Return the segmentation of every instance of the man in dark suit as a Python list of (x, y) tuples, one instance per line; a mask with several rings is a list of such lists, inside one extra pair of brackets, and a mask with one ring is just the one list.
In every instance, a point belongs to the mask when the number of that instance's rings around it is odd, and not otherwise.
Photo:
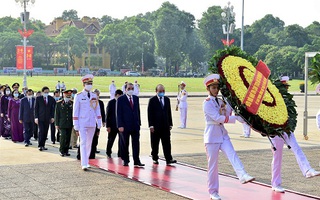
[(24, 142), (26, 147), (33, 144), (30, 142), (30, 138), (31, 138), (33, 134), (34, 120), (34, 112), (35, 98), (33, 98), (33, 93), (32, 89), (28, 89), (26, 93), (26, 97), (22, 98), (19, 110), (19, 122), (23, 124), (24, 132)]
[(160, 139), (162, 144), (163, 150), (167, 165), (169, 165), (178, 162), (172, 159), (171, 150), (171, 141), (170, 137), (171, 135), (170, 131), (173, 125), (172, 120), (172, 115), (171, 110), (170, 99), (165, 96), (165, 89), (163, 85), (159, 84), (156, 88), (156, 93), (157, 93), (154, 97), (150, 98), (148, 106), (148, 121), (150, 130), (151, 144), (151, 149), (152, 149), (151, 153), (154, 164), (159, 164), (158, 159), (159, 145)]
[(42, 89), (42, 95), (36, 98), (35, 105), (35, 123), (38, 124), (39, 129), (38, 144), (39, 151), (46, 150), (48, 149), (46, 147), (45, 149), (45, 144), (47, 137), (48, 133), (49, 125), (54, 122), (55, 102), (54, 98), (51, 96), (49, 96), (49, 88), (45, 85)]
[[(118, 89), (117, 91), (116, 89), (114, 96), (115, 98), (109, 101), (106, 110), (106, 124), (108, 135), (108, 139), (107, 143), (106, 152), (108, 158), (111, 158), (112, 151), (112, 147), (114, 143), (115, 139), (119, 132), (117, 127), (116, 118), (116, 101), (119, 97), (123, 95), (123, 94), (122, 90)], [(118, 157), (121, 157), (120, 150), (120, 140), (119, 138), (118, 147)]]
[(145, 165), (140, 162), (139, 154), (140, 152), (140, 132), (141, 120), (140, 113), (139, 98), (133, 94), (134, 87), (132, 83), (128, 83), (125, 87), (126, 95), (119, 97), (116, 104), (117, 104), (116, 111), (117, 109), (117, 125), (120, 135), (120, 139), (121, 157), (123, 161), (123, 166), (128, 166), (129, 162), (129, 138), (131, 135), (132, 143), (132, 147), (134, 163), (134, 167), (142, 167)]

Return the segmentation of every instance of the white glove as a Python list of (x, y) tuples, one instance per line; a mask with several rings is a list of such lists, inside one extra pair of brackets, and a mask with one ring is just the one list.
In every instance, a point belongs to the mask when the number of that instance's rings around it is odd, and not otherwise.
[(237, 116), (237, 120), (241, 123), (244, 123), (245, 122), (243, 118), (239, 116)]

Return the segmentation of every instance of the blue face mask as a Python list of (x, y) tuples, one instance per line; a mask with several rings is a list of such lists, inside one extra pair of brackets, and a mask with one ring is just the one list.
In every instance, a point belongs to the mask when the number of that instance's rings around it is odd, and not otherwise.
[(43, 93), (44, 98), (45, 97), (48, 97), (48, 93)]
[(60, 98), (61, 97), (54, 97), (54, 98), (57, 102)]
[(160, 97), (162, 97), (166, 94), (163, 92), (162, 92), (158, 93), (159, 98)]
[(74, 98), (75, 94), (73, 92), (71, 96), (73, 97), (71, 98)]

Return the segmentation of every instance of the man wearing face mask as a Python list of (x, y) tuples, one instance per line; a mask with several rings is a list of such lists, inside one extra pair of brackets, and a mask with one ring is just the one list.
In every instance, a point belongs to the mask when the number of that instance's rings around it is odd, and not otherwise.
[(32, 89), (28, 89), (25, 97), (21, 99), (21, 103), (19, 113), (19, 122), (23, 124), (24, 142), (26, 147), (33, 144), (30, 141), (31, 136), (32, 137), (34, 129), (34, 110), (35, 98), (33, 98), (33, 91)]
[(60, 150), (60, 156), (70, 156), (69, 152), (68, 154), (71, 134), (72, 129), (73, 125), (73, 120), (72, 116), (73, 108), (73, 103), (71, 99), (72, 90), (67, 90), (63, 92), (64, 96), (64, 98), (58, 101), (57, 102), (55, 109), (55, 125), (57, 130), (59, 130), (61, 135), (60, 140), (60, 147), (59, 152)]
[(126, 95), (120, 96), (117, 101), (116, 105), (117, 121), (117, 126), (119, 131), (120, 139), (121, 157), (123, 161), (123, 166), (128, 166), (129, 162), (129, 141), (130, 135), (132, 140), (132, 147), (134, 163), (134, 167), (142, 167), (145, 165), (140, 162), (139, 154), (140, 150), (140, 132), (141, 120), (140, 111), (139, 98), (133, 94), (134, 89), (134, 85), (132, 83), (128, 83), (125, 87)]
[[(54, 145), (57, 140), (59, 143), (60, 139), (60, 132), (58, 129), (57, 132), (57, 136), (55, 136), (56, 134), (55, 134), (56, 132), (55, 123), (51, 123), (53, 124), (50, 124), (50, 133), (52, 145), (53, 143)], [(55, 107), (57, 102), (58, 101), (62, 98), (60, 96), (60, 92), (61, 91), (57, 90), (55, 92), (54, 90), (53, 97), (55, 101), (54, 106)]]
[(55, 101), (53, 97), (49, 95), (49, 88), (45, 85), (42, 89), (42, 95), (37, 97), (36, 96), (35, 107), (35, 123), (38, 124), (39, 131), (38, 140), (38, 145), (39, 151), (47, 150), (46, 146), (45, 148), (45, 143), (47, 138), (49, 126), (52, 123), (54, 123), (54, 117)]
[(171, 135), (170, 131), (173, 125), (172, 118), (171, 107), (169, 98), (165, 96), (165, 89), (163, 85), (159, 84), (156, 88), (156, 95), (149, 100), (148, 107), (148, 121), (150, 130), (151, 146), (152, 151), (151, 152), (152, 158), (155, 165), (159, 164), (158, 160), (159, 144), (160, 140), (161, 140), (163, 152), (166, 160), (167, 165), (173, 164), (177, 162), (176, 160), (173, 160), (171, 153), (171, 140), (170, 135)]
[(97, 95), (95, 93), (91, 92), (93, 80), (93, 75), (87, 73), (82, 79), (84, 89), (80, 92), (76, 94), (74, 99), (73, 122), (74, 128), (77, 134), (80, 135), (80, 142), (81, 164), (81, 168), (85, 171), (90, 168), (89, 161), (89, 157), (90, 155), (93, 136), (97, 126), (97, 129), (100, 129), (102, 125), (102, 119), (100, 111), (100, 108)]
[[(77, 145), (78, 138), (78, 135), (76, 133), (74, 129), (74, 128), (73, 126), (71, 134), (70, 143), (69, 149), (75, 148), (79, 147)], [(72, 89), (71, 99), (74, 100), (74, 98), (77, 93), (77, 89), (75, 88)]]

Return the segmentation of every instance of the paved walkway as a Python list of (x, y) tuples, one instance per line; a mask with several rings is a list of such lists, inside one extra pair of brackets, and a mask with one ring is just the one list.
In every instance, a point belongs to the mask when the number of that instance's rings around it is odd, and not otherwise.
[[(183, 199), (182, 197), (148, 186), (128, 180), (120, 176), (111, 174), (94, 168), (88, 172), (83, 172), (80, 168), (80, 164), (75, 158), (75, 150), (71, 150), (71, 157), (60, 157), (58, 150), (59, 144), (53, 145), (47, 140), (48, 151), (41, 152), (37, 151), (37, 141), (32, 141), (34, 146), (26, 147), (21, 143), (13, 143), (7, 140), (0, 139), (0, 199), (92, 199), (146, 199), (146, 197), (154, 199)], [(189, 104), (187, 129), (178, 129), (179, 123), (179, 112), (173, 111), (174, 127), (172, 131), (172, 150), (174, 158), (180, 161), (206, 168), (206, 161), (203, 140), (204, 119), (202, 109), (203, 97), (189, 98)], [(226, 125), (233, 143), (248, 172), (263, 183), (270, 184), (270, 173), (271, 153), (269, 141), (254, 131), (251, 138), (241, 138), (242, 126), (239, 122), (235, 124)], [(283, 186), (293, 190), (319, 196), (319, 177), (311, 179), (305, 179), (301, 174), (292, 153), (288, 150), (284, 152)], [(304, 140), (302, 133), (303, 96), (296, 96), (298, 116), (298, 124), (295, 134), (298, 141), (308, 158), (311, 164), (315, 169), (320, 170), (319, 164), (320, 158), (320, 132), (316, 127), (314, 119), (310, 119), (308, 124), (309, 128), (308, 135), (310, 140)], [(146, 114), (148, 99), (143, 97), (140, 102), (142, 120), (141, 139), (141, 155), (149, 156), (150, 152), (150, 142)], [(309, 115), (315, 115), (319, 108), (319, 97), (313, 95), (309, 100)], [(101, 153), (96, 156), (105, 159), (106, 130), (102, 129), (98, 147)], [(234, 174), (229, 162), (221, 155), (219, 170), (229, 174)], [(176, 102), (172, 97), (171, 102), (173, 108)], [(117, 152), (116, 145), (112, 151)]]

